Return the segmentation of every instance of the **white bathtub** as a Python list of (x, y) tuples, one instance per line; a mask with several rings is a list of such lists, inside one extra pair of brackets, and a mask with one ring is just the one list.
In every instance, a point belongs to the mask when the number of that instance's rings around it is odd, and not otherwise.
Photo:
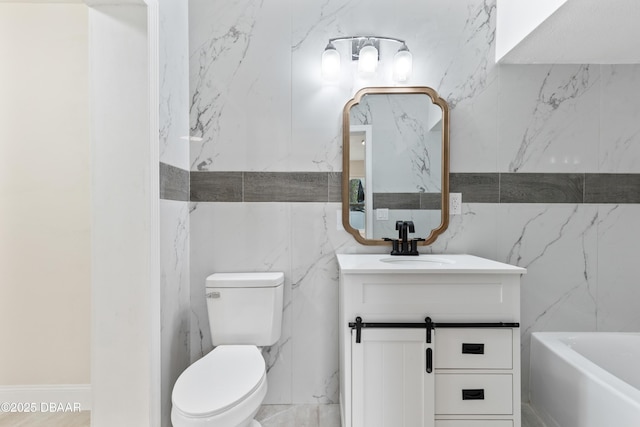
[(613, 333), (597, 332), (569, 333), (541, 332), (532, 334), (531, 350), (530, 395), (531, 405), (536, 412), (549, 427), (640, 427), (640, 333)]

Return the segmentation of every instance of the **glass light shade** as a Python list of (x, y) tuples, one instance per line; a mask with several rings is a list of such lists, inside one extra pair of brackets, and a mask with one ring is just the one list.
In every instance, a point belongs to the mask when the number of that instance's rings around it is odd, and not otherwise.
[(394, 80), (401, 82), (405, 81), (411, 76), (412, 72), (412, 55), (404, 43), (403, 45), (394, 56), (393, 73)]
[(370, 74), (375, 73), (378, 63), (378, 50), (371, 43), (365, 45), (359, 50), (358, 69), (359, 72), (365, 74)]
[(336, 79), (338, 77), (340, 69), (340, 56), (338, 52), (332, 44), (329, 44), (324, 51), (322, 55), (322, 63), (321, 65), (323, 78), (330, 80)]

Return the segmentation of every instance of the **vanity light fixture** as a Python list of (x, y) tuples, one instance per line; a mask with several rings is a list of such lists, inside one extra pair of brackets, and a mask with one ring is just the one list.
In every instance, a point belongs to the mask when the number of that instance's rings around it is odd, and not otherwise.
[(412, 70), (412, 55), (405, 43), (403, 42), (402, 46), (394, 56), (394, 79), (401, 82), (405, 81), (411, 76)]
[(378, 66), (379, 54), (378, 48), (374, 45), (372, 41), (367, 39), (360, 49), (358, 53), (358, 70), (361, 74), (366, 75), (374, 74)]
[(351, 41), (351, 58), (358, 61), (358, 70), (361, 75), (366, 76), (372, 75), (376, 71), (380, 56), (380, 41), (400, 43), (402, 45), (394, 56), (393, 71), (393, 77), (395, 81), (402, 82), (408, 80), (411, 75), (412, 69), (412, 55), (407, 46), (405, 41), (400, 39), (388, 37), (374, 36), (350, 36), (346, 37), (339, 37), (330, 39), (322, 55), (322, 74), (325, 79), (330, 80), (336, 80), (340, 71), (340, 55), (334, 44), (336, 42), (347, 41)]
[(324, 51), (322, 55), (322, 74), (325, 79), (332, 80), (337, 78), (340, 68), (340, 56), (338, 52), (332, 42), (330, 41)]

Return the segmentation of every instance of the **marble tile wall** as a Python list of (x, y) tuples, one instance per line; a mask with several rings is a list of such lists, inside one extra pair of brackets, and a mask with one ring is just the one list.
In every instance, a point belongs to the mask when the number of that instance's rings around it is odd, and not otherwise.
[[(193, 175), (204, 172), (228, 174), (300, 172), (337, 173), (341, 171), (341, 114), (344, 104), (363, 86), (392, 85), (389, 70), (383, 65), (375, 78), (364, 81), (345, 66), (340, 83), (327, 85), (320, 78), (320, 57), (329, 37), (373, 33), (406, 39), (414, 57), (414, 74), (407, 84), (433, 86), (451, 107), (451, 170), (462, 185), (475, 184), (463, 190), (463, 214), (451, 217), (449, 228), (427, 252), (471, 253), (528, 268), (522, 283), (522, 331), (523, 397), (527, 399), (530, 332), (542, 330), (640, 330), (640, 317), (636, 308), (640, 295), (635, 265), (640, 248), (636, 183), (640, 172), (640, 65), (498, 65), (494, 63), (496, 0), (427, 1), (347, 0), (310, 1), (278, 0), (272, 2), (191, 0), (189, 4), (190, 94), (190, 129), (203, 142), (191, 144), (189, 165)], [(387, 252), (387, 247), (362, 247), (341, 229), (336, 216), (341, 204), (334, 200), (306, 202), (284, 198), (258, 201), (194, 201), (190, 202), (191, 299), (191, 359), (196, 360), (211, 349), (204, 299), (204, 277), (214, 271), (284, 270), (287, 298), (282, 341), (267, 351), (270, 387), (267, 404), (334, 404), (338, 402), (337, 296), (338, 276), (335, 252)], [(539, 174), (560, 174), (564, 198), (538, 198), (539, 194), (555, 193)], [(500, 180), (512, 180), (522, 191), (501, 201)], [(607, 184), (612, 174), (628, 174), (620, 196), (607, 199), (620, 185)], [(588, 199), (583, 188), (599, 188), (597, 199)]]
[(159, 109), (160, 200), (161, 314), (161, 411), (162, 427), (170, 427), (171, 391), (178, 376), (190, 363), (190, 323), (191, 309), (189, 279), (189, 172), (189, 144), (187, 140), (189, 133), (188, 98), (189, 94), (188, 69), (189, 65), (188, 50), (188, 3), (168, 0), (159, 0), (159, 52), (160, 68)]
[(171, 391), (178, 376), (190, 363), (190, 354), (189, 350), (190, 334), (189, 261), (189, 218), (188, 203), (170, 200), (160, 200), (160, 228), (161, 290), (161, 398), (162, 420), (163, 426), (170, 426)]

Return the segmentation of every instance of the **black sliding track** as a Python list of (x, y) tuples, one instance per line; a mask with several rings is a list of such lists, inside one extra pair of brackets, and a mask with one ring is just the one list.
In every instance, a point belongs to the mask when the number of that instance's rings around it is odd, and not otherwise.
[(431, 343), (431, 330), (438, 328), (518, 328), (520, 325), (516, 322), (497, 322), (493, 323), (489, 322), (460, 322), (462, 323), (451, 322), (437, 323), (432, 321), (430, 317), (426, 317), (424, 322), (363, 322), (361, 317), (357, 316), (354, 322), (349, 322), (348, 325), (351, 329), (356, 329), (356, 343), (361, 343), (361, 330), (364, 328), (394, 328), (417, 329), (426, 329), (426, 342)]

